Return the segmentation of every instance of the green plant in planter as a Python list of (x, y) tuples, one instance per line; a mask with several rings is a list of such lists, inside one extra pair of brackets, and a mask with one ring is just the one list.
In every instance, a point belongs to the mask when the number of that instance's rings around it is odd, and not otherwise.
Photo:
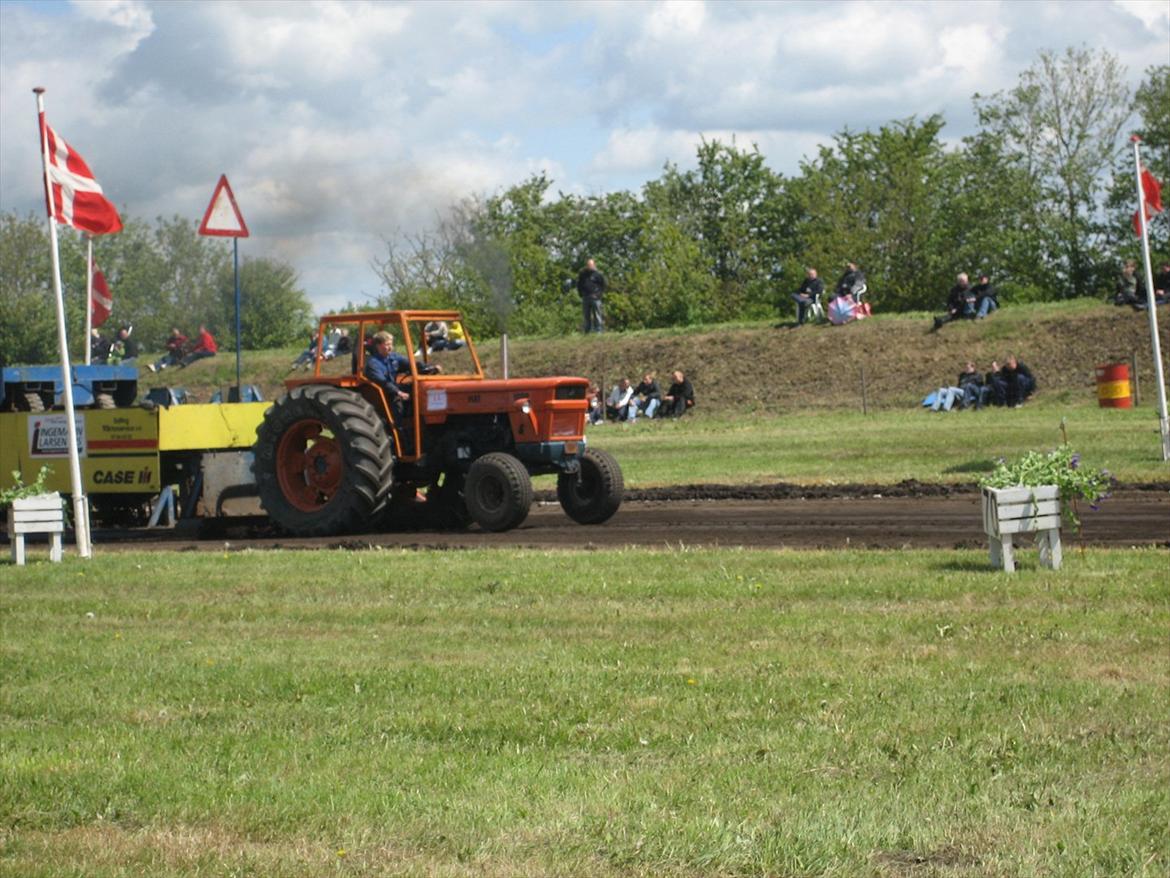
[(990, 488), (1031, 487), (1054, 485), (1059, 488), (1063, 515), (1079, 533), (1081, 524), (1077, 511), (1077, 500), (1088, 501), (1091, 509), (1096, 510), (1100, 501), (1107, 498), (1114, 481), (1112, 475), (1105, 469), (1094, 470), (1081, 466), (1081, 456), (1066, 444), (1046, 453), (1030, 451), (1012, 463), (1001, 459), (993, 472), (980, 481), (981, 486)]
[(8, 508), (16, 500), (47, 493), (45, 482), (52, 473), (52, 469), (47, 465), (42, 465), (35, 480), (31, 484), (25, 485), (22, 481), (20, 472), (16, 470), (12, 471), (13, 487), (0, 489), (0, 511)]

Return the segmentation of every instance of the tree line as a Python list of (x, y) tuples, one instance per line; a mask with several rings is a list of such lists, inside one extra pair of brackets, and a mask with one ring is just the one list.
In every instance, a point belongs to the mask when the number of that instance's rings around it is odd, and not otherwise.
[[(223, 240), (198, 236), (196, 223), (180, 217), (156, 220), (154, 224), (125, 216), (121, 233), (99, 237), (95, 243), (95, 260), (105, 275), (113, 297), (113, 309), (103, 332), (110, 335), (118, 326), (133, 325), (133, 338), (148, 349), (161, 350), (171, 327), (180, 327), (188, 336), (203, 323), (224, 342), (235, 337), (234, 273), (229, 249)], [(45, 217), (0, 214), (0, 364), (55, 362), (57, 354), (55, 306), (52, 292), (50, 243)], [(241, 310), (241, 343), (244, 348), (257, 349), (285, 346), (304, 339), (312, 319), (312, 309), (292, 267), (278, 260), (245, 257), (240, 263), (240, 282), (244, 300)], [(82, 236), (62, 227), (58, 236), (67, 325), (74, 357), (83, 353), (85, 340), (76, 328), (85, 325), (86, 245)]]
[[(1129, 123), (1143, 139), (1143, 161), (1162, 182), (1170, 178), (1170, 65), (1151, 68), (1131, 95), (1122, 66), (1110, 52), (1071, 47), (1063, 53), (1044, 52), (1009, 91), (972, 97), (977, 131), (957, 144), (946, 141), (942, 115), (892, 121), (874, 131), (842, 130), (788, 178), (772, 170), (757, 147), (703, 140), (694, 169), (684, 170), (670, 163), (637, 193), (623, 191), (587, 196), (552, 192), (553, 181), (538, 173), (492, 196), (467, 199), (425, 232), (389, 240), (376, 266), (384, 291), (378, 304), (388, 307), (460, 307), (482, 332), (564, 333), (580, 321), (578, 299), (564, 284), (593, 256), (608, 280), (606, 319), (611, 328), (662, 327), (788, 314), (805, 266), (815, 266), (830, 284), (850, 259), (862, 264), (876, 308), (889, 311), (939, 309), (958, 271), (989, 272), (1006, 302), (1051, 300), (1111, 293), (1120, 261), (1140, 252), (1130, 223), (1136, 200)], [(1154, 259), (1170, 258), (1170, 212), (1155, 216), (1150, 229)]]
[[(1143, 139), (1144, 162), (1162, 182), (1170, 181), (1170, 64), (1149, 69), (1135, 93), (1128, 92), (1122, 65), (1110, 52), (1081, 49), (1042, 53), (1011, 90), (973, 98), (976, 132), (957, 143), (947, 141), (943, 116), (897, 120), (870, 131), (841, 130), (789, 178), (773, 170), (757, 147), (711, 140), (699, 144), (695, 168), (684, 170), (671, 163), (639, 190), (583, 196), (553, 191), (553, 180), (538, 173), (494, 195), (472, 197), (453, 207), (429, 230), (390, 239), (373, 265), (384, 290), (372, 307), (461, 308), (479, 336), (500, 332), (561, 335), (580, 325), (579, 299), (565, 284), (593, 256), (609, 281), (605, 315), (610, 328), (631, 329), (757, 319), (791, 311), (790, 295), (810, 265), (831, 283), (848, 259), (861, 263), (878, 310), (938, 309), (958, 271), (988, 271), (1006, 303), (1108, 294), (1123, 259), (1138, 257), (1138, 243), (1131, 228), (1135, 191), (1129, 124)], [(114, 292), (113, 324), (133, 323), (139, 343), (159, 348), (172, 325), (188, 330), (204, 322), (226, 342), (234, 330), (234, 286), (228, 246), (198, 235), (194, 222), (178, 217), (150, 222), (126, 217), (122, 233), (100, 238), (96, 257)], [(48, 236), (43, 217), (0, 214), (0, 363), (52, 362), (56, 347)], [(314, 316), (293, 267), (274, 259), (243, 259), (242, 345), (252, 350), (302, 342)], [(85, 258), (82, 238), (61, 230), (61, 254), (69, 327), (84, 326)], [(1150, 231), (1154, 259), (1170, 259), (1169, 210), (1153, 218)], [(85, 343), (74, 331), (75, 354)]]

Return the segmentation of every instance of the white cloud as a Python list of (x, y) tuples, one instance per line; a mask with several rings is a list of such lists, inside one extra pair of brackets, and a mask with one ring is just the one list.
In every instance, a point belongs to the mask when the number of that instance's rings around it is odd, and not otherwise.
[(425, 228), (451, 204), (472, 194), (496, 192), (537, 172), (548, 173), (556, 190), (579, 193), (638, 187), (670, 161), (689, 168), (701, 137), (757, 144), (774, 168), (788, 174), (845, 125), (856, 130), (915, 115), (944, 113), (949, 139), (971, 130), (971, 94), (1008, 88), (1041, 49), (1085, 44), (1118, 52), (1135, 85), (1149, 65), (1168, 62), (1170, 7), (1162, 0), (1006, 3), (533, 3), (231, 2), (199, 3), (117, 0), (68, 6), (0, 2), (0, 210), (36, 211), (41, 194), (32, 86), (46, 85), (50, 120), (88, 159), (107, 191), (134, 216), (202, 215), (218, 175), (227, 172), (253, 234), (246, 246), (250, 255), (276, 255), (293, 263), (316, 301), (337, 304), (378, 287), (368, 262), (382, 251), (381, 236)]

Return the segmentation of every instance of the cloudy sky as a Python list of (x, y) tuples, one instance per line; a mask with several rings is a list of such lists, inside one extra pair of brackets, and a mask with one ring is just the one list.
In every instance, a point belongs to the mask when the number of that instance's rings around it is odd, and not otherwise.
[(370, 262), (384, 251), (383, 239), (429, 226), (446, 205), (471, 193), (493, 193), (543, 169), (559, 190), (584, 194), (638, 188), (670, 161), (689, 167), (700, 136), (755, 142), (775, 169), (785, 174), (846, 124), (855, 130), (914, 115), (945, 114), (947, 137), (958, 139), (971, 130), (971, 95), (1010, 87), (1041, 50), (1083, 45), (1114, 50), (1137, 85), (1149, 65), (1170, 63), (1170, 0), (1080, 0), (1076, 2), (620, 2), (214, 2), (122, 0), (71, 3), (0, 0), (0, 210), (26, 213), (42, 204), (33, 86), (45, 86), (48, 121), (87, 159), (109, 196), (133, 217), (202, 216), (220, 173), (227, 173), (253, 237), (240, 244), (243, 255), (274, 256), (294, 264), (315, 307), (322, 310), (380, 291)]

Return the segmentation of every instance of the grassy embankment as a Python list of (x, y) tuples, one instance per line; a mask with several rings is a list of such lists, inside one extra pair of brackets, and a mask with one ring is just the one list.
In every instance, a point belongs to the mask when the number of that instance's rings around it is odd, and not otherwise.
[[(1170, 481), (1159, 454), (1146, 316), (1086, 300), (1005, 308), (985, 321), (951, 325), (929, 333), (929, 314), (885, 315), (845, 327), (811, 326), (795, 329), (756, 324), (606, 334), (590, 337), (511, 339), (513, 375), (586, 374), (604, 384), (656, 367), (661, 378), (676, 365), (693, 376), (700, 406), (681, 422), (642, 423), (630, 429), (608, 425), (592, 432), (591, 440), (618, 453), (631, 486), (702, 482), (893, 483), (910, 478), (931, 482), (970, 482), (996, 459), (1058, 444), (1061, 417), (1068, 419), (1069, 439), (1092, 465), (1108, 468), (1126, 482)], [(1026, 408), (931, 415), (917, 405), (939, 383), (952, 382), (968, 356), (982, 367), (1014, 350), (1036, 373), (1041, 391)], [(1133, 412), (1096, 409), (1093, 366), (1136, 352), (1144, 404)], [(185, 371), (143, 376), (143, 387), (182, 382), (204, 402), (214, 388), (235, 382), (234, 357), (228, 352)], [(271, 400), (277, 396), (289, 365), (299, 350), (244, 352), (243, 375)], [(499, 372), (498, 347), (492, 340), (479, 345), (489, 375)], [(866, 416), (862, 416), (861, 365), (866, 369)], [(1163, 314), (1163, 336), (1170, 316)]]
[(1170, 729), (1165, 722), (1170, 591), (1163, 552), (1077, 552), (1059, 573), (1029, 569), (1011, 577), (987, 571), (978, 552), (328, 552), (113, 556), (3, 569), (0, 606), (0, 875), (518, 875), (1155, 876), (1170, 870)]

